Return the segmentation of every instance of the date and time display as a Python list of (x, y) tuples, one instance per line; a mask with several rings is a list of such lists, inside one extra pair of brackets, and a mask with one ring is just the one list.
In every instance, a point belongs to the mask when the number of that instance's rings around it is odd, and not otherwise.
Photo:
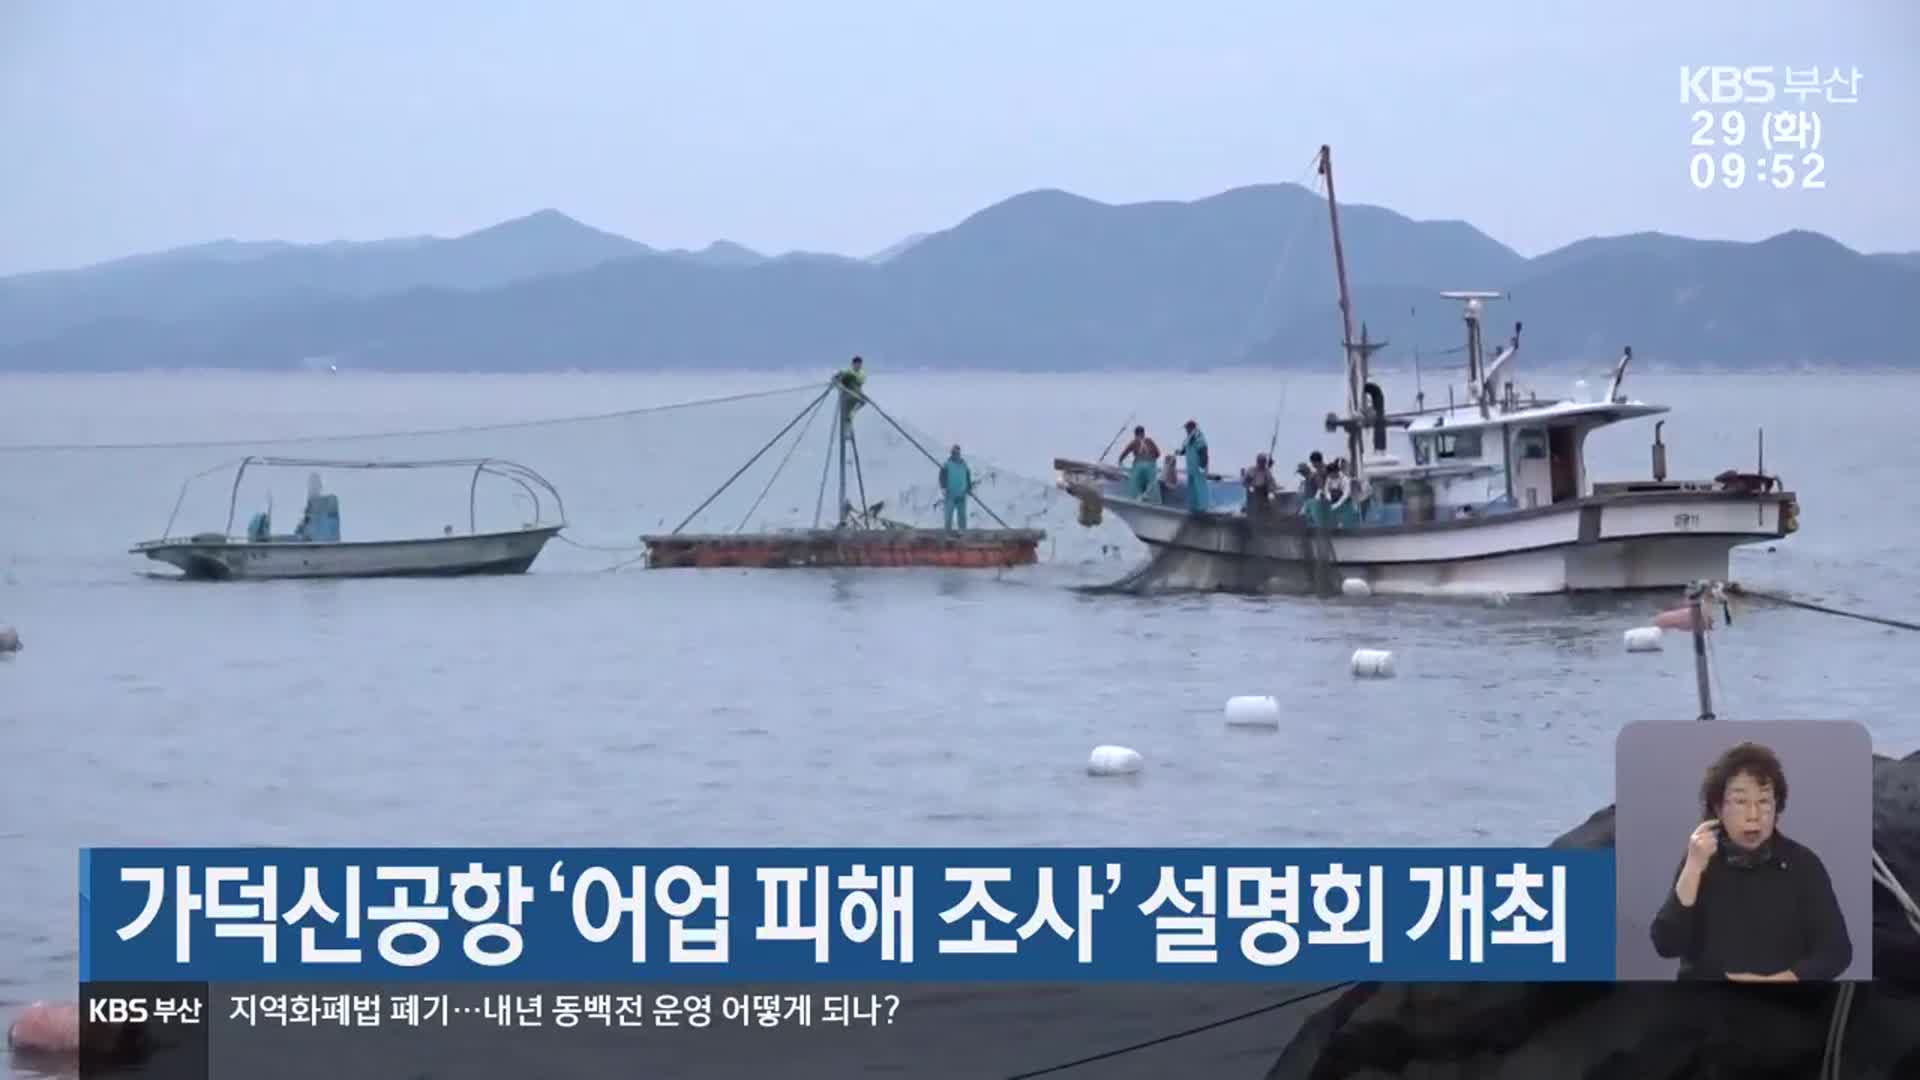
[(1690, 107), (1688, 177), (1695, 189), (1729, 189), (1818, 190), (1826, 188), (1825, 119), (1821, 106), (1857, 103), (1860, 74), (1857, 68), (1825, 68), (1704, 66), (1681, 68), (1681, 101)]

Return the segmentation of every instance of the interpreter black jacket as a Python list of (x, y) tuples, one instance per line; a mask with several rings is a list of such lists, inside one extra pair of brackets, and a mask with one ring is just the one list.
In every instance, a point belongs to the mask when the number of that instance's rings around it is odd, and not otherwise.
[(1767, 857), (1747, 866), (1732, 860), (1725, 846), (1708, 861), (1693, 907), (1682, 906), (1673, 886), (1685, 859), (1670, 880), (1665, 901), (1651, 924), (1651, 940), (1659, 956), (1679, 959), (1679, 980), (1720, 979), (1731, 973), (1769, 975), (1791, 970), (1801, 982), (1838, 979), (1852, 961), (1852, 944), (1827, 871), (1812, 850), (1776, 831)]

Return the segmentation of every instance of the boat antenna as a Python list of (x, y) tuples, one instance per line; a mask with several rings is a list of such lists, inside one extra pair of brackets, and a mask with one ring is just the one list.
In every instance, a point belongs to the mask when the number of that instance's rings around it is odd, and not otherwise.
[(1513, 336), (1489, 364), (1482, 379), (1481, 392), (1484, 413), (1486, 400), (1498, 397), (1496, 385), (1498, 373), (1511, 359), (1517, 353), (1522, 326), (1521, 322), (1516, 322)]
[(1616, 403), (1621, 400), (1617, 395), (1623, 380), (1626, 369), (1632, 358), (1631, 346), (1626, 346), (1620, 359), (1617, 363), (1607, 390), (1605, 399), (1607, 403)]
[[(1480, 320), (1485, 301), (1502, 298), (1505, 294), (1497, 291), (1473, 290), (1452, 290), (1439, 293), (1446, 298), (1464, 301), (1463, 318), (1467, 328), (1468, 386), (1478, 400), (1483, 418), (1489, 414), (1489, 406), (1482, 382), (1482, 342)], [(1516, 325), (1516, 348), (1518, 327)]]
[[(1416, 340), (1413, 352), (1413, 366), (1416, 384), (1416, 410), (1424, 409), (1424, 395), (1420, 363), (1420, 348)], [(1418, 334), (1417, 313), (1417, 306), (1410, 306), (1409, 313), (1409, 322), (1414, 328), (1416, 334)]]
[(1338, 289), (1338, 300), (1342, 321), (1342, 342), (1346, 360), (1349, 397), (1348, 422), (1349, 461), (1355, 478), (1361, 475), (1362, 441), (1358, 419), (1361, 409), (1362, 389), (1366, 380), (1366, 350), (1359, 351), (1353, 337), (1351, 305), (1339, 221), (1330, 146), (1323, 143), (1320, 149), (1317, 171), (1325, 180)]

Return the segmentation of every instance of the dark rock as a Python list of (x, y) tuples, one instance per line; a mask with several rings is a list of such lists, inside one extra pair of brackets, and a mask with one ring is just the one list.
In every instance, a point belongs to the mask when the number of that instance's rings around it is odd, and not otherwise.
[(1615, 807), (1611, 804), (1592, 815), (1585, 822), (1559, 837), (1549, 844), (1549, 848), (1566, 849), (1596, 849), (1613, 847), (1615, 834)]
[[(1873, 778), (1874, 846), (1910, 895), (1920, 894), (1920, 751), (1898, 761), (1875, 755)], [(1905, 978), (1920, 979), (1920, 936), (1912, 929), (1891, 892), (1877, 886), (1874, 892), (1874, 969), (1877, 978), (1882, 973), (1899, 973)]]
[[(1359, 983), (1302, 1024), (1267, 1075), (1267, 1080), (1344, 1080), (1445, 1077), (1469, 1080), (1553, 1077), (1574, 1080), (1687, 1080), (1722, 1077), (1750, 1080), (1797, 1080), (1818, 1075), (1838, 990), (1834, 985), (1768, 986), (1711, 983), (1535, 984), (1500, 983), (1402, 984)], [(1875, 887), (1873, 946), (1875, 980), (1856, 985), (1844, 1035), (1841, 1075), (1851, 1080), (1892, 1080), (1920, 1077), (1920, 940), (1889, 891)], [(1874, 845), (1909, 892), (1920, 888), (1920, 752), (1899, 761), (1876, 755), (1874, 765)], [(1551, 848), (1611, 848), (1614, 841), (1614, 808), (1610, 805), (1551, 843)]]

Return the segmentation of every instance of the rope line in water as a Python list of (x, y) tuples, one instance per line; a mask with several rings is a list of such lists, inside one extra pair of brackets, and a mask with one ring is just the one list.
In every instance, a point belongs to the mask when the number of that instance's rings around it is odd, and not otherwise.
[(0, 444), (0, 453), (136, 450), (140, 451), (293, 445), (441, 436), (613, 420), (702, 406), (722, 404), (797, 393), (818, 388), (817, 382), (801, 386), (759, 391), (599, 413), (456, 426), (447, 428), (288, 437), (169, 442), (130, 443)]
[(1809, 611), (1843, 617), (1910, 631), (1920, 631), (1920, 623), (1850, 611), (1767, 591), (1748, 588), (1735, 583), (1727, 583), (1728, 594), (1754, 597)]
[(1356, 985), (1351, 980), (1300, 994), (1261, 1006), (1230, 1016), (1137, 1043), (1036, 1070), (1015, 1074), (1006, 1080), (1023, 1080), (1059, 1072), (1163, 1044), (1242, 1021), (1323, 996)]
[(620, 554), (627, 554), (637, 551), (644, 550), (644, 545), (632, 544), (617, 546), (593, 545), (574, 540), (564, 535), (564, 533), (555, 534), (554, 539), (573, 547), (585, 551)]

